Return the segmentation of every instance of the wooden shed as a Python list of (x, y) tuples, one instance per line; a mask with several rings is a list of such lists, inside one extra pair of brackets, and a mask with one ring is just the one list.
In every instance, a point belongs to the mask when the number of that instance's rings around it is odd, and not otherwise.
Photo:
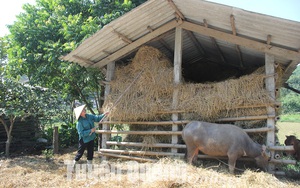
[[(227, 105), (227, 110), (238, 108), (257, 110), (264, 108), (266, 114), (252, 115), (242, 115), (238, 114), (233, 117), (226, 115), (213, 120), (220, 122), (228, 122), (233, 123), (243, 121), (263, 120), (265, 126), (245, 129), (249, 132), (263, 132), (265, 136), (264, 142), (271, 151), (271, 159), (269, 167), (269, 173), (275, 173), (275, 165), (279, 163), (295, 163), (295, 161), (274, 158), (276, 151), (290, 150), (291, 148), (276, 145), (276, 121), (280, 113), (279, 89), (288, 79), (300, 61), (300, 23), (292, 21), (247, 11), (232, 7), (200, 0), (150, 0), (121, 17), (113, 21), (84, 41), (75, 50), (63, 57), (63, 60), (73, 62), (88, 67), (99, 68), (106, 72), (105, 100), (107, 101), (112, 88), (112, 82), (116, 81), (115, 73), (126, 69), (118, 68), (130, 65), (141, 48), (149, 47), (157, 50), (164, 56), (157, 59), (166, 58), (170, 60), (172, 69), (172, 79), (173, 85), (170, 108), (162, 112), (156, 111), (155, 117), (160, 113), (164, 114), (164, 118), (155, 118), (151, 121), (144, 117), (131, 120), (112, 118), (104, 122), (103, 129), (97, 132), (103, 134), (101, 154), (105, 156), (128, 158), (139, 160), (152, 160), (151, 156), (166, 156), (181, 157), (185, 154), (179, 152), (180, 148), (185, 148), (185, 144), (180, 144), (181, 127), (193, 119), (183, 115), (188, 112), (186, 108), (179, 108), (180, 87), (183, 83), (204, 84), (208, 82), (212, 83), (217, 82), (224, 86), (223, 82), (229, 79), (238, 78), (251, 74), (261, 66), (263, 70), (263, 86), (267, 94), (268, 102), (246, 104), (242, 103), (238, 106)], [(121, 142), (109, 140), (110, 134), (170, 135), (170, 143), (158, 143), (150, 145), (143, 142)], [(149, 126), (153, 125), (168, 126), (170, 130), (120, 131), (110, 130), (110, 124), (145, 125)], [(110, 149), (110, 145), (120, 145), (140, 148), (145, 147), (169, 148), (169, 150), (160, 152), (133, 150), (118, 150)], [(132, 85), (137, 85), (143, 71), (138, 74), (131, 75), (131, 71), (125, 73), (131, 80), (121, 89), (124, 94), (128, 90), (133, 90)], [(202, 85), (200, 91), (204, 92), (207, 87)], [(161, 81), (168, 77), (160, 77)], [(195, 85), (189, 85), (190, 89)], [(148, 114), (153, 115), (152, 110)], [(194, 93), (199, 92), (194, 89)], [(228, 104), (233, 102), (228, 100)]]

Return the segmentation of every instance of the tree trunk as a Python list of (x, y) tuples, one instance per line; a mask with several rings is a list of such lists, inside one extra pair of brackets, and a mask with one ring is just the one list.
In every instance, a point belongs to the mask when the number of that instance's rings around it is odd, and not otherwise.
[(12, 138), (11, 134), (9, 135), (7, 135), (6, 147), (5, 152), (6, 157), (9, 157), (10, 153), (10, 146)]

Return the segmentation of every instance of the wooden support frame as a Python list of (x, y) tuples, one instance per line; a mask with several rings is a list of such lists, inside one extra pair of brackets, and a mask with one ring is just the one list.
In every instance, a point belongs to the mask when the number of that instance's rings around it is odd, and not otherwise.
[(182, 23), (181, 21), (174, 20), (164, 25), (150, 33), (135, 41), (131, 43), (117, 51), (103, 59), (97, 62), (94, 65), (90, 66), (95, 68), (98, 67), (102, 67), (106, 65), (110, 62), (117, 60), (118, 58), (123, 56), (133, 51), (137, 48), (141, 46), (147, 42), (157, 37), (162, 34), (167, 32), (173, 29)]
[[(177, 109), (179, 97), (179, 88), (175, 86), (180, 85), (182, 78), (182, 32), (182, 28), (178, 27), (176, 27), (175, 34), (174, 61), (174, 83), (175, 87), (173, 93), (172, 109)], [(172, 144), (177, 144), (178, 142), (178, 136), (176, 135), (172, 135)], [(173, 113), (172, 116), (172, 121), (178, 121), (179, 117), (178, 118), (179, 114), (175, 113)], [(173, 124), (172, 126), (172, 130), (173, 132), (177, 132), (178, 130), (178, 126), (177, 124)], [(171, 148), (171, 152), (173, 153), (177, 153), (177, 149), (175, 148)]]
[[(107, 82), (108, 83), (113, 80), (115, 69), (115, 62), (112, 62), (108, 64), (107, 67), (106, 79), (105, 79)], [(103, 148), (107, 148), (106, 141), (108, 141), (110, 136), (109, 134), (103, 134), (102, 136), (102, 140), (101, 147)], [(109, 94), (111, 89), (111, 85), (110, 84), (106, 84), (105, 87), (104, 96), (105, 100)], [(110, 130), (110, 125), (108, 124), (103, 124), (102, 127), (103, 130)], [(105, 156), (101, 159), (106, 160), (106, 158)]]
[[(267, 125), (268, 127), (273, 129), (273, 131), (269, 131), (267, 134), (267, 141), (266, 145), (269, 147), (271, 147), (275, 145), (275, 118), (272, 117), (275, 116), (276, 116), (275, 108), (271, 106), (268, 106), (267, 109), (268, 116), (267, 121)], [(275, 93), (276, 91), (275, 85), (276, 85), (274, 76), (267, 76), (265, 80), (266, 90), (268, 91), (269, 95), (270, 98), (275, 101), (276, 99)], [(275, 75), (275, 68), (274, 64), (275, 62), (275, 58), (273, 55), (265, 54), (265, 69), (266, 75)], [(275, 165), (273, 164), (269, 164), (268, 169), (269, 172), (275, 171)], [(274, 151), (271, 151), (271, 160), (275, 159), (274, 158)]]
[(231, 34), (202, 26), (197, 24), (186, 21), (183, 21), (183, 23), (179, 25), (184, 29), (199, 33), (204, 35), (228, 42), (234, 44), (238, 45), (255, 50), (272, 55), (276, 55), (276, 56), (288, 59), (297, 61), (298, 63), (300, 60), (300, 54), (299, 52), (273, 46), (271, 47), (267, 44), (253, 40), (238, 36), (235, 36)]

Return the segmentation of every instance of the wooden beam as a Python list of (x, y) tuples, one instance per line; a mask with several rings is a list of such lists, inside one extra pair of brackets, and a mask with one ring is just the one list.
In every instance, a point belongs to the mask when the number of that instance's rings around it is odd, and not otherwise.
[(172, 0), (167, 0), (168, 2), (175, 11), (178, 16), (179, 16), (181, 20), (185, 20), (185, 17), (184, 16), (177, 7)]
[[(231, 14), (230, 19), (232, 30), (232, 32), (234, 36), (237, 36), (236, 28), (235, 23), (235, 19), (233, 14), (232, 16)], [(240, 60), (240, 66), (243, 67), (244, 67), (244, 65), (241, 51), (239, 45), (236, 45), (236, 49), (238, 56)]]
[[(226, 61), (224, 54), (223, 55), (222, 51), (216, 41), (214, 37), (210, 36), (211, 40), (219, 53), (220, 56), (222, 61), (226, 64), (227, 64)], [(203, 21), (206, 28), (208, 28), (208, 24), (205, 18)]]
[(114, 29), (113, 28), (112, 32), (118, 35), (119, 39), (120, 38), (125, 42), (129, 44), (132, 43), (132, 40), (131, 40), (122, 34), (118, 32)]
[(88, 59), (75, 55), (73, 55), (73, 57), (79, 60), (83, 61), (88, 64), (90, 65), (94, 65), (96, 63)]
[(133, 51), (137, 48), (149, 41), (170, 30), (181, 24), (183, 22), (179, 22), (175, 20), (172, 21), (164, 25), (150, 33), (149, 33), (143, 37), (142, 37), (135, 41), (112, 54), (105, 58), (95, 63), (92, 67), (102, 67), (109, 63), (118, 59)]
[(285, 58), (285, 59), (294, 60), (298, 62), (300, 62), (300, 54), (299, 52), (273, 46), (270, 48), (268, 44), (245, 38), (239, 36), (235, 36), (231, 34), (221, 31), (219, 31), (215, 29), (207, 28), (203, 26), (192, 23), (187, 21), (183, 21), (183, 23), (179, 26), (184, 29), (199, 33), (203, 35), (213, 37), (219, 40), (223, 40), (223, 41), (242, 46), (258, 51)]

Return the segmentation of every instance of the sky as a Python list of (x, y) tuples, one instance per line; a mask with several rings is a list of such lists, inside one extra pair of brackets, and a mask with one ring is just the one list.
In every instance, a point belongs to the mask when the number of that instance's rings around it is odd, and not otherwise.
[[(296, 21), (300, 22), (300, 10), (299, 12), (300, 4), (300, 0), (208, 0), (210, 1), (218, 3), (236, 7), (246, 10), (250, 11), (269, 15), (282, 18)], [(23, 10), (22, 9), (22, 5), (26, 3), (35, 4), (35, 0), (1, 0), (0, 5), (0, 37), (5, 36), (3, 35), (9, 34), (9, 30), (7, 29), (6, 25), (11, 25), (16, 19), (16, 15), (20, 14)]]

